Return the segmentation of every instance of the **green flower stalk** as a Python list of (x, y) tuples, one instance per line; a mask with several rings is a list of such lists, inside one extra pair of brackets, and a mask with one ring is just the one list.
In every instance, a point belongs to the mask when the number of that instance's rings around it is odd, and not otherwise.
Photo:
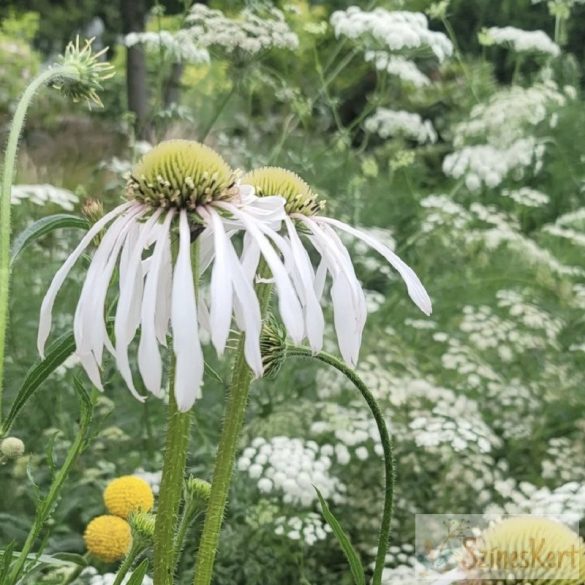
[(91, 103), (102, 105), (97, 92), (102, 89), (101, 83), (115, 74), (113, 68), (109, 63), (100, 60), (106, 49), (98, 53), (92, 51), (92, 40), (88, 40), (82, 47), (78, 38), (68, 45), (64, 54), (57, 63), (37, 76), (26, 89), (17, 106), (13, 119), (5, 152), (0, 190), (0, 422), (2, 418), (2, 404), (4, 369), (5, 341), (8, 313), (10, 273), (11, 198), (11, 191), (13, 183), (18, 145), (28, 109), (36, 93), (45, 85), (53, 86), (75, 101), (84, 99)]

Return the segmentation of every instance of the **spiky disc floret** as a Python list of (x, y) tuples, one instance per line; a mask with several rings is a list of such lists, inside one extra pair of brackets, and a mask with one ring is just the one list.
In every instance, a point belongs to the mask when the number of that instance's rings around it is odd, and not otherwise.
[(286, 213), (299, 213), (305, 215), (315, 215), (323, 209), (325, 201), (318, 201), (317, 196), (306, 182), (293, 172), (279, 167), (263, 167), (249, 173), (243, 177), (242, 183), (250, 185), (255, 188), (257, 196), (282, 196), (286, 201)]
[(154, 207), (169, 207), (193, 209), (198, 205), (203, 205), (213, 201), (232, 198), (236, 194), (235, 174), (221, 156), (212, 149), (195, 141), (181, 140), (169, 140), (161, 143), (147, 153), (134, 168), (128, 181), (126, 191), (127, 197)]

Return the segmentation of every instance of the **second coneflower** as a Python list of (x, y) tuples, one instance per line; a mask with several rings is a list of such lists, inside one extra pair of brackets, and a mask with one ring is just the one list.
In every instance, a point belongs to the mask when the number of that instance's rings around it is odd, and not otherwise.
[[(200, 324), (208, 328), (213, 345), (220, 354), (225, 349), (233, 318), (245, 336), (245, 358), (252, 371), (258, 376), (263, 372), (260, 348), (261, 318), (259, 303), (253, 287), (253, 276), (234, 248), (232, 235), (242, 230), (268, 265), (279, 294), (281, 317), (292, 338), (300, 342), (303, 336), (302, 309), (283, 264), (265, 235), (265, 229), (278, 229), (285, 216), (283, 199), (279, 197), (261, 199), (254, 196), (253, 189), (238, 182), (234, 173), (221, 157), (211, 149), (198, 143), (184, 140), (173, 140), (159, 144), (136, 165), (127, 184), (125, 202), (96, 222), (57, 272), (42, 303), (38, 336), (38, 350), (42, 356), (51, 327), (53, 306), (56, 296), (73, 266), (97, 235), (107, 227), (90, 264), (75, 312), (74, 329), (77, 356), (94, 384), (101, 389), (100, 370), (105, 347), (116, 359), (117, 367), (131, 391), (138, 399), (144, 400), (135, 387), (129, 360), (129, 346), (140, 328), (138, 367), (146, 388), (156, 396), (162, 396), (162, 360), (159, 347), (166, 345), (167, 334), (171, 334), (175, 363), (174, 391), (179, 411), (188, 410), (200, 395), (204, 366), (199, 333)], [(211, 269), (209, 303), (199, 302), (193, 273), (191, 243), (196, 240), (199, 244), (197, 258), (200, 272)], [(117, 266), (119, 270), (119, 289), (114, 321), (114, 342), (109, 337), (105, 312), (108, 289)], [(171, 234), (178, 231), (178, 245), (173, 248)]]
[[(254, 171), (245, 176), (241, 181), (254, 187), (257, 197), (281, 196), (286, 200), (285, 235), (281, 236), (268, 228), (264, 228), (282, 255), (303, 308), (304, 316), (304, 333), (314, 351), (320, 350), (323, 342), (324, 320), (320, 304), (327, 275), (332, 278), (331, 295), (333, 304), (334, 322), (340, 351), (345, 361), (354, 366), (357, 361), (367, 314), (365, 296), (354, 270), (352, 259), (346, 247), (335, 230), (347, 233), (359, 239), (384, 257), (399, 273), (405, 282), (410, 299), (428, 316), (432, 310), (431, 300), (415, 272), (391, 250), (371, 236), (340, 221), (321, 215), (323, 205), (308, 184), (294, 173), (284, 169), (273, 167), (266, 167)], [(316, 270), (312, 266), (309, 255), (301, 240), (306, 237), (322, 259)], [(258, 248), (253, 241), (249, 241), (249, 248)], [(248, 255), (253, 256), (254, 252), (247, 250)]]

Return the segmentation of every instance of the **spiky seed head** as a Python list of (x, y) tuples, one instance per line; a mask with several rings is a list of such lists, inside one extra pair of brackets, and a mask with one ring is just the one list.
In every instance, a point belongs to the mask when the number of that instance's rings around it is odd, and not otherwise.
[(324, 207), (325, 201), (318, 201), (318, 197), (307, 183), (292, 171), (277, 167), (263, 167), (247, 174), (243, 177), (241, 183), (254, 186), (257, 196), (261, 197), (270, 196), (282, 196), (286, 201), (285, 208), (288, 214), (297, 213), (308, 216), (318, 214)]
[(89, 104), (93, 103), (101, 107), (104, 106), (97, 92), (103, 89), (102, 82), (112, 77), (115, 73), (114, 67), (108, 62), (103, 59), (103, 55), (107, 52), (107, 47), (94, 54), (92, 46), (94, 39), (86, 40), (82, 46), (78, 35), (75, 42), (70, 42), (67, 46), (64, 54), (59, 57), (57, 65), (62, 72), (52, 80), (51, 85), (75, 102), (85, 99)]
[(234, 172), (219, 154), (209, 147), (194, 141), (178, 139), (162, 142), (144, 155), (134, 168), (127, 183), (126, 192), (127, 197), (153, 207), (188, 209), (194, 209), (199, 205), (204, 205), (213, 201), (231, 199), (237, 194), (236, 177)]

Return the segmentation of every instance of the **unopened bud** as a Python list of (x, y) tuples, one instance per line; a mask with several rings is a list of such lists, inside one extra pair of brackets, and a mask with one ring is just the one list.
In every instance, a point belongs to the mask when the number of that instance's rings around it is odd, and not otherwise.
[(23, 456), (25, 452), (25, 446), (22, 440), (15, 437), (6, 437), (0, 444), (0, 452), (7, 458), (12, 459), (16, 459)]

